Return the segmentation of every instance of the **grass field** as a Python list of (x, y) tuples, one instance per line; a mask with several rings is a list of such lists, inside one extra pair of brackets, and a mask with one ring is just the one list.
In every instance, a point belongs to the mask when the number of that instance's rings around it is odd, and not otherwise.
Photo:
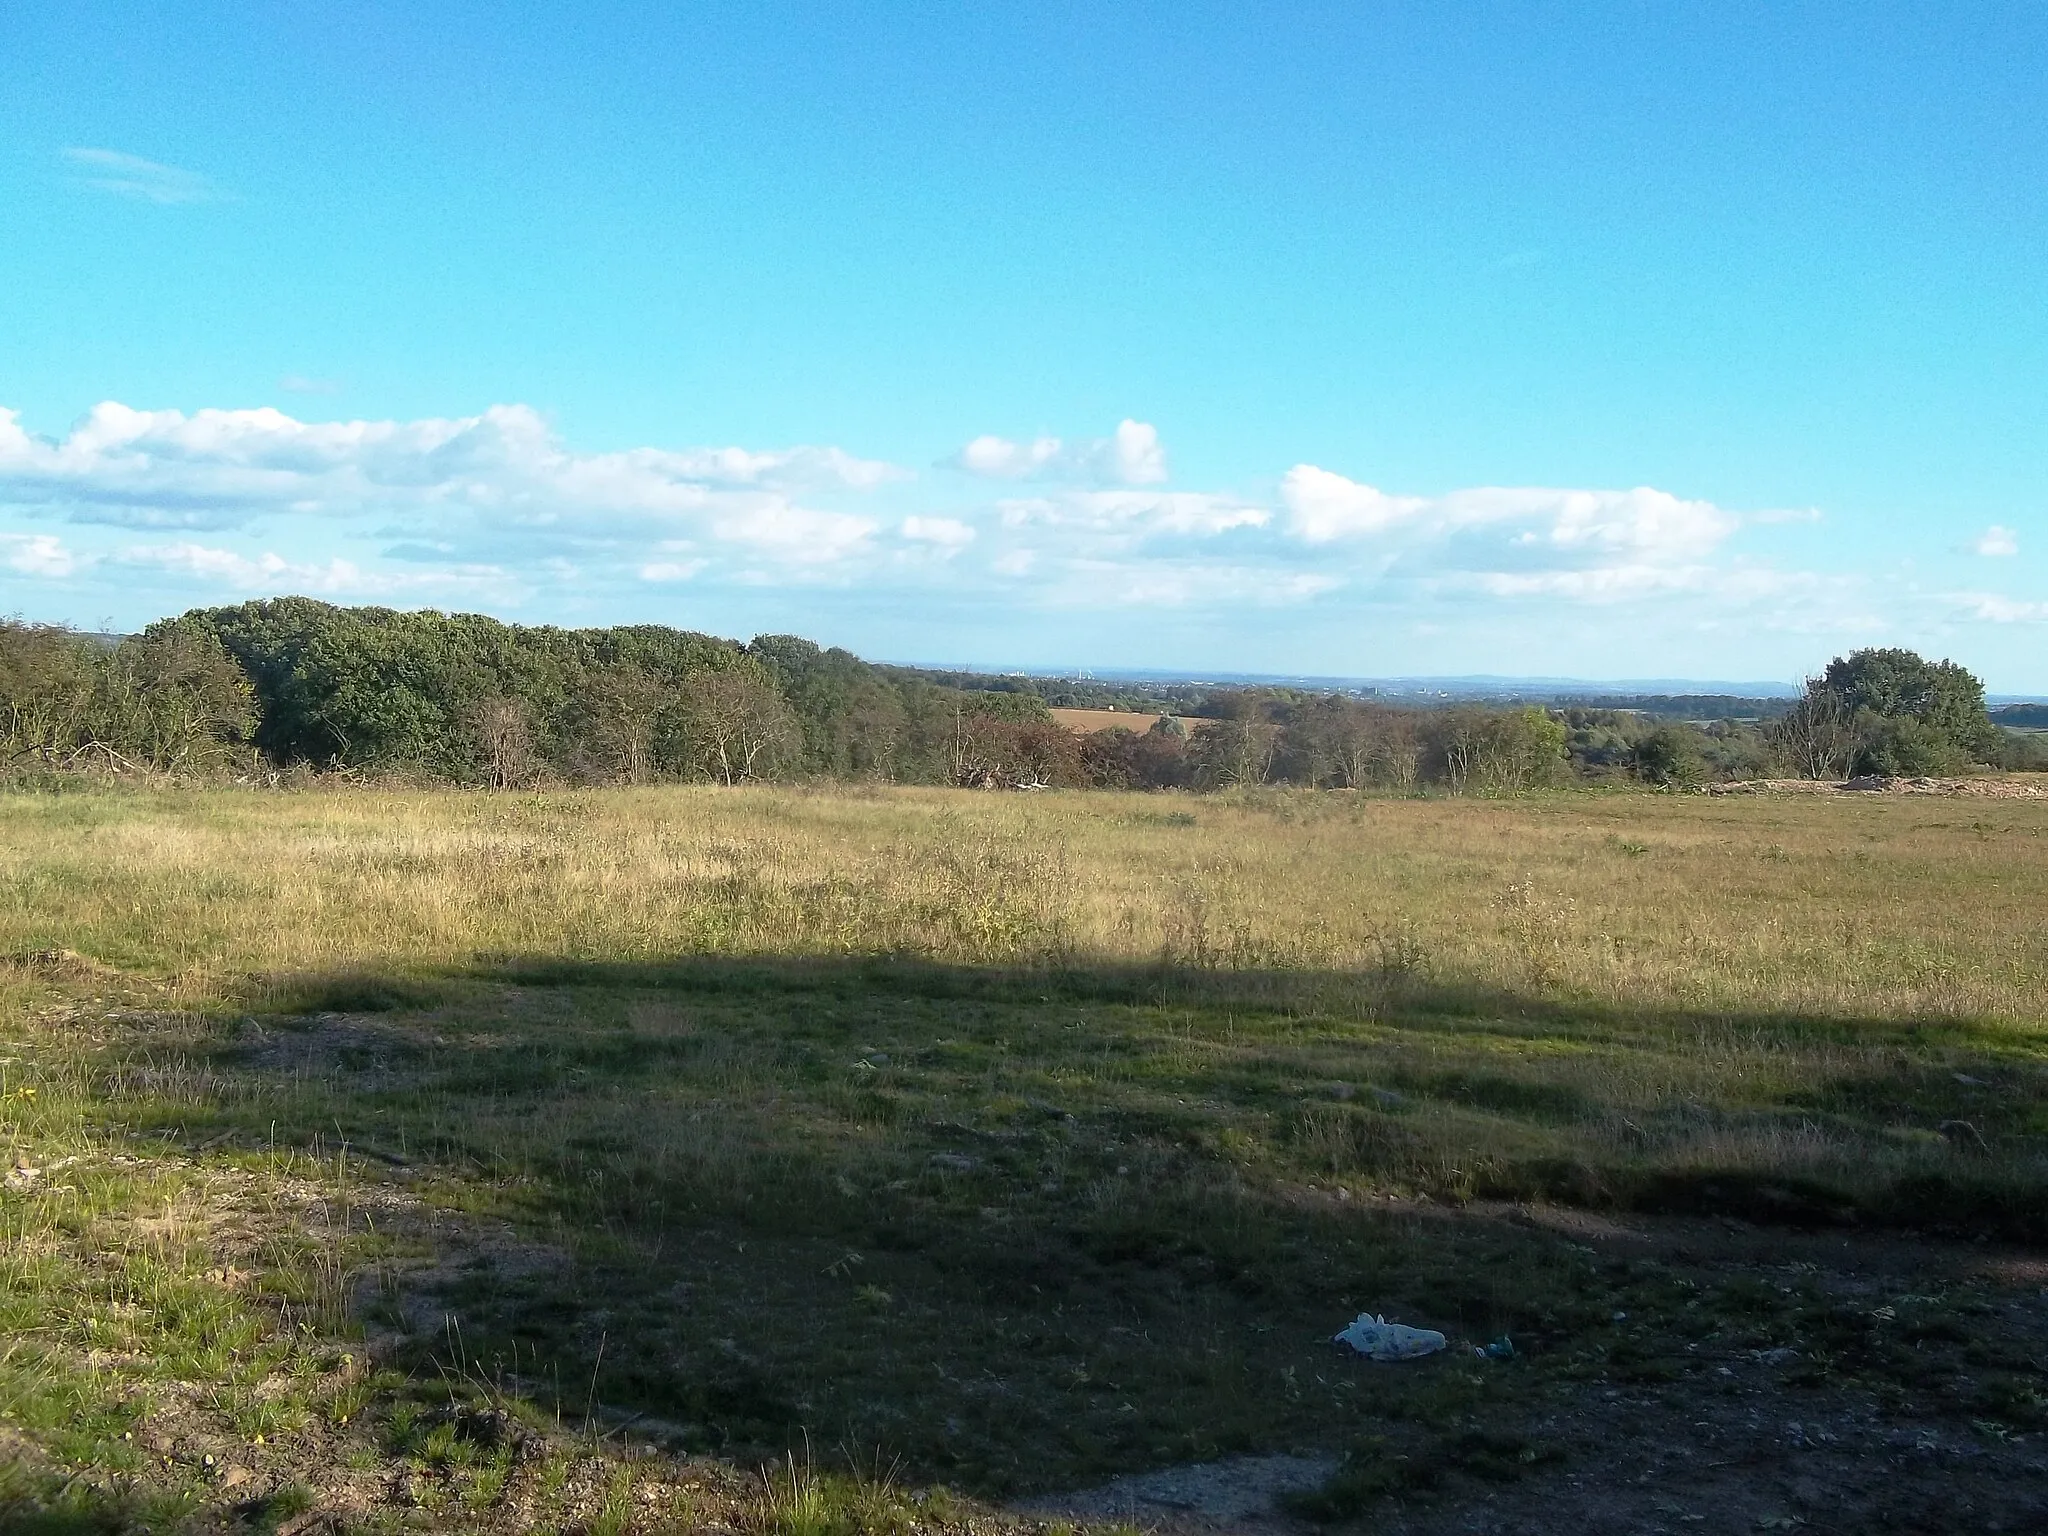
[[(2048, 803), (1576, 794), (1489, 803), (1279, 792), (1244, 798), (665, 788), (537, 795), (169, 792), (10, 796), (0, 824), (0, 1127), (13, 1150), (0, 1263), (0, 1507), (69, 1531), (224, 1511), (275, 1529), (319, 1508), (368, 1529), (415, 1523), (623, 1530), (691, 1520), (820, 1533), (945, 1520), (946, 1494), (991, 1500), (1084, 1485), (1127, 1470), (1402, 1433), (1482, 1467), (1546, 1454), (1502, 1426), (1538, 1397), (1683, 1371), (1686, 1341), (1834, 1327), (1826, 1300), (1792, 1285), (1703, 1294), (1498, 1213), (1502, 1202), (1725, 1215), (1755, 1222), (2048, 1238)], [(1364, 1378), (1331, 1353), (1327, 1336), (1369, 1306), (1479, 1342), (1512, 1335), (1516, 1362)], [(2035, 1367), (1975, 1373), (1955, 1412), (2024, 1430), (2048, 1411)], [(745, 1469), (793, 1452), (779, 1484), (622, 1449), (647, 1437)], [(807, 1482), (806, 1453), (869, 1475)]]

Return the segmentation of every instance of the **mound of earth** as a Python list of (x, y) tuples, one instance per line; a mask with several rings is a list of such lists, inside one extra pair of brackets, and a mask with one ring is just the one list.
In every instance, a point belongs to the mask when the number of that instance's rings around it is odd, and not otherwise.
[(1864, 775), (1841, 782), (1799, 779), (1756, 779), (1703, 786), (1703, 792), (1712, 795), (1749, 794), (1807, 794), (1872, 793), (1951, 796), (1983, 798), (2048, 798), (2048, 784), (2034, 778), (1990, 776), (1947, 778)]

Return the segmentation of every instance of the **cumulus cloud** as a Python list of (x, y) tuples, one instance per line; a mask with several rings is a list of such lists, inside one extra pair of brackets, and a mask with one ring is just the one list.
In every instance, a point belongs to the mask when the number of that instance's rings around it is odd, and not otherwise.
[(2048, 602), (2019, 600), (1998, 594), (1984, 593), (1952, 593), (1947, 599), (1966, 616), (1979, 621), (2000, 624), (2048, 622)]
[[(1319, 605), (1348, 622), (1373, 614), (1468, 616), (1494, 608), (1527, 625), (1574, 607), (1627, 606), (1697, 626), (1840, 626), (1883, 608), (1870, 583), (1777, 568), (1730, 545), (1739, 532), (1762, 539), (1775, 514), (1733, 511), (1657, 488), (1471, 487), (1428, 496), (1396, 492), (1305, 462), (1250, 490), (1169, 488), (1157, 432), (1133, 420), (1102, 440), (975, 440), (953, 462), (995, 482), (963, 496), (958, 481), (919, 487), (897, 466), (836, 447), (650, 446), (579, 452), (527, 405), (496, 405), (472, 415), (401, 420), (304, 421), (276, 408), (156, 412), (107, 401), (57, 437), (29, 433), (16, 413), (0, 408), (0, 576), (103, 594), (110, 613), (127, 593), (192, 588), (247, 595), (300, 591), (342, 599), (487, 600), (509, 606), (572, 588), (586, 605), (654, 601), (658, 587), (690, 582), (694, 608), (742, 586), (837, 587), (883, 603), (941, 591), (996, 618), (1072, 608), (1205, 610), (1226, 626), (1233, 612)], [(1919, 595), (1920, 604), (1949, 621), (2009, 624), (2048, 620), (2048, 605), (1987, 594)]]
[(905, 518), (898, 529), (902, 537), (913, 542), (928, 544), (950, 552), (963, 549), (974, 541), (977, 536), (975, 529), (957, 518), (913, 515)]
[(705, 568), (709, 562), (702, 558), (667, 559), (643, 563), (638, 570), (639, 579), (649, 582), (664, 583), (689, 580)]
[(11, 534), (0, 534), (0, 563), (18, 574), (43, 578), (61, 578), (71, 575), (79, 566), (79, 560), (58, 538), (48, 535)]
[(1079, 559), (1062, 565), (1059, 583), (1047, 594), (1053, 607), (1191, 607), (1272, 608), (1294, 606), (1344, 586), (1344, 579), (1333, 574), (1277, 569), (1267, 564), (1230, 564), (1182, 559), (1117, 562)]
[(1396, 531), (1432, 538), (1477, 529), (1513, 528), (1513, 542), (1520, 547), (1633, 554), (1656, 561), (1696, 558), (1713, 550), (1737, 528), (1739, 519), (1707, 502), (1684, 499), (1647, 486), (1622, 491), (1523, 487), (1485, 487), (1461, 490), (1437, 497), (1397, 496), (1305, 463), (1290, 470), (1282, 480), (1282, 498), (1289, 511), (1288, 531), (1309, 544), (1365, 539)]
[(1153, 425), (1125, 418), (1108, 438), (1069, 441), (1047, 435), (1025, 442), (990, 435), (974, 438), (946, 463), (953, 467), (983, 478), (1003, 480), (1040, 480), (1137, 486), (1163, 483), (1169, 478), (1164, 448)]
[(1288, 471), (1281, 482), (1282, 499), (1289, 512), (1289, 531), (1309, 543), (1326, 543), (1337, 539), (1372, 535), (1419, 516), (1430, 504), (1426, 498), (1390, 496), (1376, 488), (1312, 465), (1301, 464)]
[(74, 147), (65, 149), (61, 155), (81, 184), (117, 196), (163, 205), (207, 203), (224, 200), (225, 193), (204, 175), (122, 152), (102, 148)]
[(1987, 557), (2011, 557), (2020, 553), (2016, 532), (2001, 525), (1994, 524), (1986, 529), (1973, 543), (1971, 548), (1977, 555)]
[[(686, 531), (739, 557), (815, 572), (860, 553), (880, 524), (869, 516), (808, 504), (811, 496), (864, 495), (904, 475), (893, 466), (830, 447), (669, 449), (646, 447), (591, 454), (568, 450), (538, 413), (522, 405), (496, 405), (472, 417), (307, 423), (274, 408), (147, 411), (108, 401), (94, 408), (61, 439), (26, 432), (16, 412), (0, 409), (0, 501), (81, 522), (187, 531), (236, 528), (265, 519), (384, 520), (403, 548), (465, 549), (485, 562), (511, 552), (529, 560), (560, 557), (570, 548), (624, 546)], [(252, 567), (189, 565), (228, 584), (262, 579)], [(306, 580), (353, 581), (355, 575), (307, 571)]]
[(354, 561), (339, 557), (321, 561), (295, 561), (268, 550), (251, 555), (224, 548), (182, 541), (158, 545), (131, 545), (115, 550), (105, 558), (110, 565), (147, 570), (209, 586), (250, 593), (292, 591), (331, 596), (377, 596), (429, 589), (501, 589), (509, 584), (507, 573), (493, 566), (471, 565), (401, 573), (367, 572)]
[(998, 507), (1003, 525), (1018, 528), (1034, 525), (1140, 536), (1152, 534), (1213, 535), (1239, 528), (1262, 527), (1270, 521), (1270, 511), (1227, 495), (1197, 492), (1075, 491), (1052, 497), (1004, 500)]
[(714, 537), (746, 546), (796, 565), (819, 565), (840, 562), (866, 544), (879, 525), (873, 519), (841, 513), (816, 511), (772, 499), (743, 506), (714, 519), (710, 526)]

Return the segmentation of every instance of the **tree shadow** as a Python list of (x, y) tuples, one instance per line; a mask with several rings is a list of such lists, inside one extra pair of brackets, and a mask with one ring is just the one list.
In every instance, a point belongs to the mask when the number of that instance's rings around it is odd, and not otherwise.
[[(514, 1223), (527, 1249), (473, 1247), (469, 1266), (387, 1277), (384, 1348), (412, 1367), (510, 1383), (574, 1418), (610, 1411), (687, 1448), (748, 1457), (810, 1442), (881, 1446), (915, 1470), (991, 1494), (1080, 1485), (1131, 1469), (1323, 1441), (1360, 1414), (1454, 1416), (1533, 1389), (1544, 1366), (1598, 1345), (1616, 1315), (1655, 1305), (1643, 1278), (1485, 1204), (1535, 1200), (1613, 1210), (1720, 1214), (1782, 1226), (1892, 1226), (2039, 1241), (2048, 1236), (2041, 1130), (2048, 1076), (1995, 1025), (1952, 1018), (1867, 1019), (1606, 1007), (1398, 972), (1198, 971), (1146, 965), (968, 966), (899, 960), (693, 959), (637, 964), (511, 955), (451, 973), (272, 977), (251, 988), (252, 1025), (207, 1049), (208, 1094), (175, 1121), (191, 1141), (239, 1134), (372, 1158), (382, 1176), (440, 1189), (445, 1203)], [(1477, 1378), (1449, 1358), (1365, 1379), (1333, 1352), (1328, 1337), (1365, 1309), (1441, 1328), (1463, 1346), (1509, 1334), (1529, 1367)], [(1635, 1102), (1650, 1067), (1741, 1047), (1802, 1069), (1774, 1100)], [(1978, 1140), (1964, 1147), (1938, 1130), (1967, 1109)]]

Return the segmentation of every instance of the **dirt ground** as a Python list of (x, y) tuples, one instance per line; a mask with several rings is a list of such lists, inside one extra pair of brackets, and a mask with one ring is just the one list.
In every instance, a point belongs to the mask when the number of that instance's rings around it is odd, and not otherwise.
[(2020, 776), (1987, 775), (1964, 778), (1898, 777), (1870, 775), (1841, 782), (1798, 779), (1759, 779), (1704, 786), (1702, 791), (1711, 795), (1868, 793), (1947, 796), (1970, 798), (2027, 799), (2048, 797), (2048, 783), (2040, 775)]
[[(2048, 1531), (2048, 1436), (1962, 1416), (1930, 1399), (1854, 1382), (1813, 1384), (1812, 1353), (1790, 1338), (1773, 1350), (1732, 1352), (1673, 1382), (1583, 1387), (1529, 1417), (1523, 1432), (1546, 1449), (1545, 1464), (1499, 1483), (1452, 1472), (1431, 1488), (1396, 1491), (1371, 1504), (1353, 1526), (1385, 1536), (1620, 1536), (1624, 1533), (1935, 1533)], [(1506, 1218), (1558, 1229), (1608, 1255), (1654, 1260), (1701, 1281), (1794, 1272), (1843, 1300), (1883, 1310), (1887, 1298), (1961, 1284), (1985, 1287), (1995, 1311), (1983, 1320), (2001, 1363), (2048, 1358), (2048, 1259), (1982, 1245), (1760, 1230), (1718, 1221), (1612, 1219), (1572, 1212), (1506, 1212)], [(1283, 1536), (1319, 1528), (1287, 1513), (1284, 1500), (1317, 1487), (1337, 1463), (1308, 1451), (1158, 1472), (1024, 1506), (1030, 1515), (1124, 1521), (1162, 1533), (1236, 1532)], [(1444, 1357), (1403, 1365), (1357, 1364), (1361, 1372), (1441, 1369)]]

